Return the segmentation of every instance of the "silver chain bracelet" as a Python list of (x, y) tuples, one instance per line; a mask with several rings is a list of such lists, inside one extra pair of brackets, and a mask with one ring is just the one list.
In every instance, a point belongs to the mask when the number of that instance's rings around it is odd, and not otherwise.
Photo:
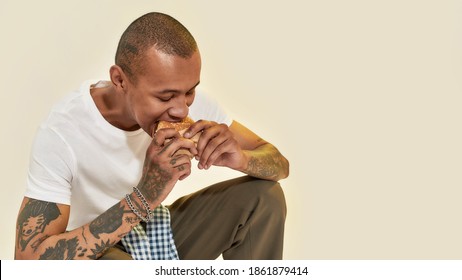
[(135, 208), (130, 198), (130, 197), (128, 193), (125, 197), (125, 199), (128, 205), (134, 214), (140, 218), (143, 222), (147, 223), (149, 221), (148, 217), (143, 217), (141, 213)]
[(147, 219), (150, 220), (153, 218), (154, 214), (151, 210), (147, 201), (139, 189), (135, 186), (134, 188), (133, 186), (133, 190), (138, 197), (145, 208), (147, 213)]

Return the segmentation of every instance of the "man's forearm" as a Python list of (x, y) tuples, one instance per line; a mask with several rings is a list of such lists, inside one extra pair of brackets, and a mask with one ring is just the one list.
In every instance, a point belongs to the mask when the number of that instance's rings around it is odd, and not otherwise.
[[(124, 199), (96, 218), (95, 220), (81, 227), (68, 232), (55, 235), (43, 235), (25, 242), (17, 243), (15, 257), (21, 259), (37, 259), (54, 260), (77, 259), (96, 259), (102, 256), (109, 248), (113, 246), (136, 225), (141, 221), (130, 209)], [(135, 202), (138, 206), (139, 202)]]
[(245, 173), (251, 176), (259, 178), (268, 180), (277, 181), (288, 177), (289, 173), (289, 163), (287, 159), (271, 144), (267, 143), (259, 147), (254, 150), (248, 151), (250, 150), (244, 151), (248, 157), (247, 166), (243, 171)]

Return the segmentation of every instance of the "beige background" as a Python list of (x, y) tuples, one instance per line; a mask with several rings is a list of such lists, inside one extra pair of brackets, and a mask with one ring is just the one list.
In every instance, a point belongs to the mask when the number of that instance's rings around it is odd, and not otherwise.
[[(34, 1), (0, 0), (0, 7), (0, 115), (2, 133), (0, 148), (2, 185), (0, 189), (0, 259), (13, 259), (14, 228), (17, 211), (24, 191), (30, 146), (37, 127), (55, 102), (87, 78), (106, 78), (119, 37), (130, 21), (149, 11), (164, 11), (182, 21), (197, 38), (203, 57), (202, 86), (214, 95), (235, 117), (264, 138), (276, 144), (291, 162), (291, 176), (282, 182), (285, 188), (289, 214), (287, 222), (285, 259), (458, 259), (462, 257), (461, 190), (462, 147), (461, 119), (462, 36), (461, 5), (458, 1), (391, 0), (387, 1), (350, 0), (304, 1), (243, 1), (108, 1)], [(180, 184), (169, 199), (202, 185), (240, 174), (216, 168), (208, 173), (197, 170), (188, 181)]]

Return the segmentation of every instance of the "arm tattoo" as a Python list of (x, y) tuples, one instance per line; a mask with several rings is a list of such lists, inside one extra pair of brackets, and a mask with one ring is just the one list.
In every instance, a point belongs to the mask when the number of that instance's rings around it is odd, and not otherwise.
[(110, 240), (105, 241), (107, 242), (101, 241), (101, 243), (99, 244), (95, 244), (95, 249), (91, 249), (91, 250), (93, 254), (88, 256), (89, 259), (96, 259), (100, 257), (104, 252), (115, 244), (110, 242)]
[(100, 238), (99, 234), (107, 233), (111, 233), (117, 230), (122, 224), (124, 212), (124, 207), (119, 203), (118, 203), (99, 216), (93, 221), (90, 223), (89, 228), (90, 232), (97, 238)]
[(41, 260), (72, 260), (76, 258), (76, 256), (83, 257), (88, 250), (79, 245), (79, 240), (75, 237), (69, 240), (63, 239), (58, 240), (58, 241), (54, 247), (48, 247), (43, 254), (38, 258)]
[(259, 158), (252, 156), (248, 164), (247, 170), (246, 170), (250, 175), (263, 178), (272, 178), (276, 176), (277, 176), (276, 167), (274, 163), (267, 157)]
[[(126, 223), (130, 224), (133, 228), (138, 222), (139, 224), (140, 219), (139, 218), (129, 217), (125, 217), (124, 219)], [(131, 210), (130, 213), (132, 213)]]
[[(32, 239), (39, 234), (44, 232), (47, 225), (49, 225), (52, 221), (57, 219), (61, 214), (56, 204), (54, 203), (31, 199), (24, 207), (18, 217), (18, 237), (17, 239), (20, 247), (24, 251), (27, 246)], [(33, 245), (35, 250), (39, 244), (38, 245), (36, 241)], [(41, 238), (41, 241), (45, 240)]]
[(85, 232), (84, 234), (85, 229), (86, 228), (82, 227), (82, 234), (81, 234), (86, 244), (87, 242), (88, 244), (86, 237), (85, 236)]
[(172, 176), (167, 172), (160, 167), (157, 163), (151, 163), (149, 168), (145, 165), (143, 174), (144, 174), (142, 179), (139, 183), (143, 182), (143, 184), (138, 186), (139, 190), (144, 190), (143, 194), (148, 201), (154, 201), (158, 196), (161, 191), (166, 187), (167, 183), (171, 180)]
[(252, 176), (261, 178), (266, 179), (277, 179), (281, 173), (284, 168), (284, 160), (279, 152), (276, 153), (272, 152), (267, 153), (263, 152), (261, 153), (255, 154), (251, 156), (246, 170), (244, 171), (248, 174)]
[(31, 248), (33, 248), (35, 252), (39, 246), (43, 241), (49, 237), (50, 237), (49, 235), (45, 235), (39, 238), (31, 244)]
[(69, 240), (62, 239), (57, 242), (55, 247), (50, 247), (46, 249), (45, 253), (41, 255), (39, 259), (42, 260), (70, 260), (74, 259), (77, 253), (78, 245), (78, 241), (77, 237), (75, 237)]

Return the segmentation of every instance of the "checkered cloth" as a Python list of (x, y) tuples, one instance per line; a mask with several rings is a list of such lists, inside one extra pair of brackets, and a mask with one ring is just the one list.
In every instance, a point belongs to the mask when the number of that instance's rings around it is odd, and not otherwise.
[(154, 218), (146, 224), (146, 231), (140, 223), (131, 230), (127, 235), (123, 237), (121, 241), (128, 253), (130, 253), (135, 260), (175, 260), (179, 259), (176, 247), (174, 243), (170, 222), (170, 214), (168, 209), (164, 206), (160, 205), (154, 211)]

